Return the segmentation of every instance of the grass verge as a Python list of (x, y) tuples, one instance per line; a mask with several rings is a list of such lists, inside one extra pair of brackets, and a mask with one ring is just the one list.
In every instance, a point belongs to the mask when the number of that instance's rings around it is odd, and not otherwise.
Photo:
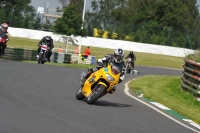
[[(182, 69), (183, 68), (182, 64), (183, 66), (184, 61), (182, 57), (177, 57), (169, 56), (154, 54), (144, 53), (138, 52), (134, 52), (137, 58), (136, 62), (135, 60), (135, 65), (153, 66), (158, 67), (174, 68), (178, 69)], [(11, 37), (8, 43), (8, 46), (11, 47), (20, 48), (35, 49), (35, 50), (37, 49), (37, 45), (39, 42), (39, 40), (30, 39), (24, 38)], [(90, 47), (91, 53), (92, 55), (96, 56), (96, 59), (104, 57), (106, 54), (113, 53), (114, 51), (113, 49), (103, 48), (94, 47)], [(64, 49), (64, 43), (60, 42), (55, 42), (55, 47), (57, 47), (61, 45)], [(82, 46), (81, 53), (84, 53), (84, 51), (87, 46)], [(129, 52), (130, 51), (125, 51), (125, 57)]]
[(178, 76), (156, 76), (150, 75), (152, 76), (144, 76), (137, 79), (133, 81), (129, 84), (129, 88), (132, 89), (135, 94), (140, 94), (140, 93), (144, 94), (144, 97), (160, 103), (175, 111), (180, 114), (185, 116), (200, 124), (200, 102), (194, 99), (194, 97), (189, 93), (185, 91), (182, 91), (180, 81), (181, 83), (181, 78)]

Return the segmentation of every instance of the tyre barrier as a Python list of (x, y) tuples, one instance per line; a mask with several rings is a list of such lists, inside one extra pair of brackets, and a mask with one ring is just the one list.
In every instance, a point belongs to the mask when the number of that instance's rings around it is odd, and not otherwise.
[[(2, 59), (11, 60), (19, 61), (28, 60), (35, 61), (37, 60), (37, 56), (36, 58), (38, 52), (36, 51), (38, 50), (25, 49), (19, 48), (7, 47), (5, 50), (5, 55), (1, 56)], [(56, 52), (52, 52), (52, 54), (50, 60), (51, 62), (60, 63), (72, 64), (73, 63), (76, 61), (74, 58), (74, 54), (60, 53)], [(91, 56), (85, 61), (81, 61), (81, 63), (88, 64), (95, 64), (95, 56)], [(77, 57), (77, 60), (79, 59), (78, 55)]]
[(187, 91), (194, 95), (196, 100), (200, 101), (200, 63), (185, 58), (184, 61), (185, 62), (183, 66), (183, 68), (184, 68), (182, 72), (183, 74), (181, 78), (181, 86), (183, 91)]

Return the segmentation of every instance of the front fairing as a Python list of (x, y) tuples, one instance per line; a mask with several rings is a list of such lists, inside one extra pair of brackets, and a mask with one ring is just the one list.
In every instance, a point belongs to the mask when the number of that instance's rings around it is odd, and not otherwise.
[[(82, 92), (85, 97), (88, 97), (92, 91), (92, 88), (98, 84), (102, 84), (103, 85), (107, 88), (106, 92), (110, 92), (117, 83), (118, 85), (120, 74), (114, 75), (116, 74), (113, 74), (111, 70), (111, 66), (109, 65), (106, 67), (100, 68), (100, 69), (90, 75), (90, 76), (85, 82), (82, 89)], [(108, 79), (108, 77), (112, 77), (113, 80), (112, 81)]]

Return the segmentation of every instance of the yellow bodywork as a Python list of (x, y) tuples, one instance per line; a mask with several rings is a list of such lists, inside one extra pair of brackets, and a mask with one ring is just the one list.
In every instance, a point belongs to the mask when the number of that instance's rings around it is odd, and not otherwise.
[[(96, 83), (97, 82), (102, 85), (106, 87), (107, 90), (106, 91), (107, 93), (111, 91), (116, 84), (118, 84), (120, 75), (120, 73), (116, 75), (112, 73), (111, 68), (111, 67), (109, 64), (107, 67), (103, 67), (91, 74), (87, 79), (84, 84), (82, 88), (82, 93), (86, 98), (91, 94), (92, 90), (92, 85)], [(109, 81), (106, 76), (106, 74), (108, 74), (115, 80), (113, 81)], [(104, 80), (101, 80), (102, 79)]]

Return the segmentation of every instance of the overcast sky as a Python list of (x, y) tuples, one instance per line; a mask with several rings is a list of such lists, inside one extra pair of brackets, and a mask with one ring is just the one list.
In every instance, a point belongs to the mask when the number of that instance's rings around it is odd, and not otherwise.
[[(62, 6), (61, 5), (59, 1), (60, 0), (30, 0), (32, 1), (31, 4), (32, 5), (36, 8), (36, 11), (38, 7), (43, 7), (47, 8), (47, 5), (48, 5), (48, 8), (51, 9), (57, 9), (55, 8), (60, 7), (60, 10)], [(86, 10), (89, 10), (90, 6), (90, 4), (92, 0), (86, 0)], [(47, 4), (47, 3), (48, 3), (50, 4)]]
[[(62, 6), (61, 5), (59, 2), (59, 0), (30, 0), (32, 1), (31, 5), (33, 5), (36, 9), (37, 12), (38, 7), (43, 7), (47, 8), (47, 3), (49, 3), (48, 6), (49, 9), (57, 9), (55, 8), (60, 7), (60, 10)], [(90, 9), (90, 5), (92, 0), (86, 0), (86, 10), (89, 10)], [(200, 5), (200, 0), (197, 0), (197, 4)], [(200, 11), (200, 6), (199, 9)]]

